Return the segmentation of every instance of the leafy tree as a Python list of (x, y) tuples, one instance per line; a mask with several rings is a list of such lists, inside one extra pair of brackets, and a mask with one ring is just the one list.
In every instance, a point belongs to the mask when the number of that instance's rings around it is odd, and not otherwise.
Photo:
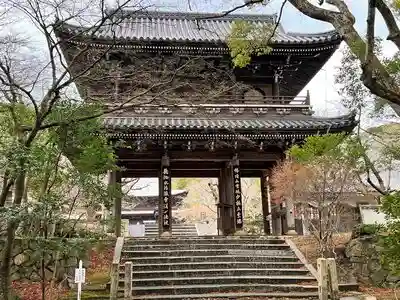
[[(51, 128), (40, 131), (28, 149), (21, 149), (15, 146), (15, 135), (11, 132), (3, 132), (0, 142), (3, 146), (4, 154), (12, 152), (12, 157), (0, 156), (4, 166), (12, 172), (17, 172), (18, 159), (24, 159), (24, 171), (28, 176), (24, 187), (27, 191), (30, 201), (22, 202), (18, 205), (5, 206), (1, 207), (0, 216), (2, 222), (0, 237), (6, 241), (2, 252), (2, 259), (1, 266), (3, 271), (1, 281), (4, 293), (9, 293), (8, 288), (10, 284), (11, 258), (16, 255), (13, 249), (15, 236), (18, 236), (19, 246), (21, 253), (29, 253), (33, 255), (41, 248), (41, 254), (37, 262), (41, 261), (42, 293), (43, 298), (46, 279), (45, 275), (48, 270), (53, 270), (53, 283), (64, 278), (59, 278), (58, 270), (60, 261), (68, 261), (68, 257), (73, 253), (86, 253), (87, 248), (91, 243), (90, 237), (80, 224), (81, 215), (77, 220), (71, 219), (76, 206), (86, 207), (102, 204), (109, 207), (110, 192), (102, 179), (107, 170), (114, 168), (114, 158), (111, 147), (107, 142), (104, 135), (95, 135), (94, 132), (101, 133), (99, 120), (92, 119), (61, 128)], [(8, 110), (0, 114), (5, 127), (11, 128), (13, 119)], [(28, 109), (22, 111), (16, 116), (22, 120), (30, 116), (34, 113)], [(70, 110), (63, 106), (62, 111), (67, 115), (71, 114)], [(14, 238), (10, 239), (10, 224), (12, 226)], [(54, 261), (47, 259), (55, 255), (58, 259)], [(16, 168), (11, 168), (11, 164), (16, 162)], [(53, 112), (60, 114), (56, 108)], [(82, 236), (86, 239), (75, 239)], [(82, 109), (85, 105), (79, 105)]]

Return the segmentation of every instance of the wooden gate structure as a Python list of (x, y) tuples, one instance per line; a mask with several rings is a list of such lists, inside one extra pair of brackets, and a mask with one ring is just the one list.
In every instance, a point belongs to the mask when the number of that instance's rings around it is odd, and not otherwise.
[[(283, 158), (286, 149), (312, 135), (339, 132), (350, 132), (356, 124), (354, 113), (327, 119), (313, 116), (309, 93), (305, 96), (297, 96), (337, 49), (342, 39), (335, 31), (316, 34), (287, 33), (279, 24), (269, 44), (270, 50), (252, 58), (251, 62), (244, 68), (235, 68), (232, 63), (232, 54), (228, 46), (232, 28), (239, 21), (256, 27), (276, 24), (276, 16), (264, 15), (232, 15), (220, 17), (212, 14), (139, 11), (117, 11), (111, 22), (107, 22), (95, 30), (60, 21), (54, 30), (72, 74), (79, 74), (88, 62), (99, 61), (95, 68), (75, 81), (81, 96), (85, 101), (104, 104), (107, 108), (116, 108), (114, 112), (103, 117), (103, 123), (110, 141), (114, 143), (119, 166), (121, 170), (110, 175), (110, 183), (120, 182), (123, 177), (158, 177), (160, 182), (159, 221), (160, 234), (171, 234), (171, 177), (213, 177), (219, 179), (218, 223), (224, 234), (231, 234), (243, 227), (243, 212), (240, 177), (261, 177), (262, 187), (262, 198), (265, 234), (270, 234), (270, 219), (274, 225), (275, 234), (280, 234), (278, 227), (279, 212), (270, 216), (271, 209), (268, 205), (267, 192), (268, 172), (275, 163)], [(115, 199), (115, 214), (121, 214), (121, 199)], [(120, 224), (117, 223), (116, 235), (120, 235)]]

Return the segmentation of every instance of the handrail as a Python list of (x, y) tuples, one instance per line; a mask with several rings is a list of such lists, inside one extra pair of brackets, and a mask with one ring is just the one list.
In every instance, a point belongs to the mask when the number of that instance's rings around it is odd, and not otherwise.
[(118, 237), (116, 242), (110, 273), (111, 284), (110, 287), (110, 300), (117, 300), (118, 295), (119, 279), (119, 272), (121, 256), (124, 243), (124, 237)]
[[(271, 108), (290, 107), (307, 108), (311, 105), (301, 104), (190, 104), (184, 103), (186, 104), (144, 104), (130, 105), (130, 107), (143, 107), (147, 108), (162, 107), (185, 108), (192, 108), (190, 107), (197, 108)], [(115, 106), (120, 106), (124, 103), (116, 103), (115, 102), (106, 105), (110, 107)]]

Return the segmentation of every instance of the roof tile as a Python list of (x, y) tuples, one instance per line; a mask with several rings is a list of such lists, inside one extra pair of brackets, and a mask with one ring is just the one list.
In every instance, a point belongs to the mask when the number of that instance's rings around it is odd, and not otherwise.
[(155, 129), (193, 129), (240, 130), (247, 130), (290, 129), (296, 129), (305, 130), (310, 129), (339, 128), (355, 125), (354, 117), (348, 116), (347, 117), (329, 118), (311, 118), (306, 120), (286, 119), (282, 120), (248, 119), (236, 119), (232, 120), (224, 119), (217, 120), (207, 119), (170, 118), (148, 117), (105, 117), (103, 122), (105, 129), (114, 130), (128, 129), (132, 130)]
[[(139, 12), (122, 11), (114, 17), (118, 19), (110, 24), (105, 24), (101, 29), (94, 34), (97, 38), (108, 39), (114, 38), (126, 40), (165, 41), (199, 42), (214, 43), (225, 43), (231, 32), (232, 26), (236, 20), (245, 20), (261, 27), (267, 24), (275, 24), (276, 15), (231, 15), (220, 17), (215, 14), (187, 13), (143, 11)], [(306, 44), (333, 41), (340, 41), (340, 36), (336, 31), (332, 31), (321, 33), (309, 34), (285, 32), (279, 24), (272, 42), (276, 44)], [(62, 29), (77, 34), (83, 28), (64, 23)], [(85, 31), (85, 34), (91, 35), (91, 32)]]

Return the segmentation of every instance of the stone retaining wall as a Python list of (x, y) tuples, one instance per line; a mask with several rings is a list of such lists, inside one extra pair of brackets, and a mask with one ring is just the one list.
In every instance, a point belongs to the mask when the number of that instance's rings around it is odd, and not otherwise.
[(365, 235), (353, 239), (347, 244), (345, 252), (346, 256), (350, 261), (352, 263), (354, 272), (360, 281), (371, 283), (376, 286), (393, 287), (400, 281), (400, 277), (391, 275), (387, 269), (382, 264), (380, 260), (380, 247), (376, 236), (372, 235)]
[[(67, 240), (62, 243), (50, 239), (46, 240), (28, 239), (24, 239), (16, 238), (13, 249), (13, 259), (11, 268), (13, 280), (26, 279), (33, 281), (39, 281), (42, 277), (42, 257), (44, 257), (45, 275), (47, 280), (51, 279), (54, 275), (59, 282), (67, 278), (74, 275), (74, 271), (80, 259), (84, 261), (84, 266), (88, 264), (88, 256), (89, 250), (93, 247), (94, 243), (83, 239), (74, 239)], [(0, 251), (2, 251), (5, 244), (5, 240), (0, 240)]]

